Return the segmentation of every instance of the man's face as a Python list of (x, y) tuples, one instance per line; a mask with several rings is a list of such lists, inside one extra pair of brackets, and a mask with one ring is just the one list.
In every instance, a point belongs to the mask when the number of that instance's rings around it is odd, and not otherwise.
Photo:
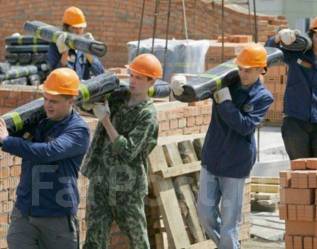
[(147, 77), (143, 75), (138, 74), (132, 71), (130, 71), (130, 91), (132, 95), (139, 95), (147, 93), (149, 88), (153, 85), (154, 80)]
[(70, 111), (74, 101), (73, 98), (69, 98), (62, 95), (54, 95), (47, 93), (43, 93), (44, 99), (44, 109), (48, 118), (51, 120), (56, 121), (62, 120), (64, 118), (68, 115)]
[(263, 68), (245, 68), (238, 66), (240, 79), (241, 79), (241, 84), (246, 86), (251, 85), (258, 79), (260, 75), (263, 71)]
[(69, 29), (70, 32), (78, 35), (83, 35), (84, 33), (85, 28), (80, 27), (76, 27), (70, 26)]

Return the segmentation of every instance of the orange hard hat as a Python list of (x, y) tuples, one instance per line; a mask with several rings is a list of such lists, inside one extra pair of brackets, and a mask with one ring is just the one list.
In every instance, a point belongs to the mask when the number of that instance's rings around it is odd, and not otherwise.
[(54, 95), (68, 95), (77, 96), (79, 93), (79, 88), (80, 80), (76, 72), (69, 68), (64, 68), (59, 68), (54, 70), (49, 74), (42, 87), (44, 92), (47, 93)]
[(82, 11), (78, 8), (73, 6), (68, 8), (64, 11), (63, 19), (63, 23), (69, 25), (73, 27), (82, 28), (86, 28), (87, 26), (86, 20), (84, 15)]
[(153, 78), (158, 78), (162, 77), (163, 72), (162, 67), (160, 62), (154, 55), (147, 53), (139, 55), (128, 65), (126, 65), (127, 68), (132, 71), (138, 74)]
[(252, 43), (242, 49), (235, 60), (235, 63), (239, 66), (245, 68), (266, 67), (267, 65), (267, 53), (265, 49), (262, 45), (254, 43)]
[(310, 22), (310, 26), (309, 30), (316, 30), (317, 28), (317, 17), (315, 18)]

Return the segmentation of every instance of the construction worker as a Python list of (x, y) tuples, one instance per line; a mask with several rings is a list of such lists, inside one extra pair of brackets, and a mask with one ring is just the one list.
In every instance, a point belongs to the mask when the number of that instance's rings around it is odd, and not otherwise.
[[(219, 249), (235, 249), (240, 248), (238, 237), (238, 230), (240, 219), (242, 206), (243, 192), (245, 180), (249, 175), (256, 158), (256, 147), (254, 135), (256, 127), (263, 119), (267, 110), (273, 101), (272, 95), (261, 83), (259, 77), (266, 69), (267, 53), (263, 46), (258, 44), (250, 44), (241, 50), (235, 61), (239, 69), (240, 82), (237, 82), (229, 87), (225, 87), (215, 92), (213, 96), (212, 115), (211, 122), (205, 138), (202, 153), (202, 166), (200, 174), (200, 185), (197, 208), (200, 220), (207, 234), (215, 243)], [(172, 89), (175, 94), (181, 94), (179, 90), (179, 78), (174, 82), (172, 78)]]
[(148, 99), (148, 90), (154, 83), (156, 79), (162, 77), (162, 68), (158, 59), (150, 54), (141, 54), (135, 58), (128, 67), (130, 78), (130, 94), (125, 96), (111, 96), (105, 104), (96, 104), (93, 110), (99, 121), (96, 132), (82, 168), (82, 173), (89, 178), (89, 187), (87, 201), (87, 211), (86, 215), (87, 227), (86, 240), (83, 249), (102, 249), (109, 248), (111, 223), (115, 220), (121, 231), (128, 235), (131, 249), (150, 249), (144, 207), (144, 198), (148, 192), (147, 173), (147, 156), (156, 145), (158, 134), (158, 124), (155, 110), (152, 101)]
[(284, 96), (284, 114), (283, 123), (281, 128), (284, 144), (287, 152), (291, 160), (302, 158), (317, 157), (317, 76), (317, 17), (311, 23), (308, 33), (312, 40), (312, 48), (302, 52), (296, 52), (288, 51), (279, 46), (281, 44), (291, 45), (296, 39), (296, 35), (299, 31), (288, 29), (282, 29), (274, 36), (267, 41), (267, 46), (278, 47), (284, 52), (284, 60), (288, 67), (288, 71), (286, 88)]
[[(48, 64), (52, 70), (59, 67), (68, 67), (74, 69), (78, 75), (80, 79), (86, 80), (92, 77), (90, 75), (98, 75), (104, 73), (104, 68), (102, 64), (98, 58), (94, 55), (77, 50), (71, 49), (65, 44), (67, 33), (63, 33), (58, 36), (56, 43), (51, 43), (48, 52)], [(79, 8), (73, 6), (68, 8), (64, 11), (63, 20), (63, 30), (67, 32), (73, 33), (77, 35), (83, 36), (89, 39), (94, 39), (91, 33), (84, 33), (84, 31), (87, 26), (86, 20), (84, 14)]]
[(7, 238), (9, 249), (79, 249), (79, 230), (76, 215), (79, 202), (79, 195), (77, 185), (78, 172), (83, 158), (88, 148), (89, 142), (89, 130), (83, 119), (73, 110), (74, 96), (78, 95), (79, 78), (74, 70), (67, 68), (59, 68), (50, 73), (43, 85), (44, 107), (47, 117), (39, 122), (30, 132), (33, 136), (32, 140), (27, 140), (21, 137), (14, 137), (9, 135), (4, 120), (0, 118), (0, 141), (2, 145), (2, 150), (9, 153), (22, 158), (20, 181), (16, 193), (17, 197), (11, 216), (11, 221), (8, 232)]

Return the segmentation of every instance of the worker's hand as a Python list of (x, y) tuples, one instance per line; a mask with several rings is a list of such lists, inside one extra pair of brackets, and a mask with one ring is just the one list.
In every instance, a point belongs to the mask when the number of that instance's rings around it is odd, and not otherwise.
[(60, 54), (62, 54), (69, 51), (67, 50), (69, 49), (65, 42), (66, 42), (67, 34), (68, 33), (64, 32), (62, 33), (61, 33), (58, 37), (56, 41), (56, 45), (58, 50)]
[(9, 134), (8, 133), (5, 121), (3, 120), (5, 119), (0, 118), (0, 142), (2, 143), (6, 137), (8, 137)]
[(179, 96), (183, 94), (184, 90), (183, 86), (187, 84), (187, 81), (186, 76), (182, 75), (178, 74), (180, 75), (176, 75), (172, 76), (171, 80), (171, 84), (170, 86), (175, 96)]
[(93, 36), (90, 32), (88, 32), (83, 35), (83, 36), (88, 39), (91, 40), (95, 40)]
[(106, 116), (110, 116), (110, 110), (109, 105), (107, 99), (104, 104), (102, 103), (96, 103), (93, 108), (93, 112), (95, 116), (100, 120), (98, 121), (102, 121)]
[(230, 92), (228, 87), (225, 87), (215, 92), (213, 96), (214, 96), (214, 99), (217, 104), (219, 104), (227, 100), (231, 101), (232, 100)]
[(289, 29), (287, 28), (288, 29), (283, 29), (278, 32), (275, 38), (276, 43), (277, 42), (281, 42), (286, 45), (289, 45), (296, 41), (296, 35), (298, 33), (294, 30)]

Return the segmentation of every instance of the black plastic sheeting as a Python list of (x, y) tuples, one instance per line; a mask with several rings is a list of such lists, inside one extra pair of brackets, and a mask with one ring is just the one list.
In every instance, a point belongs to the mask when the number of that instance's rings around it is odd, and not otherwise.
[[(67, 37), (65, 42), (68, 47), (75, 49), (101, 57), (105, 55), (107, 51), (107, 47), (106, 47), (105, 43), (93, 40), (88, 39), (82, 36), (81, 36), (67, 32)], [(49, 42), (55, 42), (58, 37), (63, 31), (56, 27), (39, 21), (27, 21), (24, 25), (24, 30), (37, 37)]]
[(5, 44), (8, 45), (23, 45), (40, 44), (49, 44), (48, 42), (39, 38), (29, 35), (13, 35), (5, 38)]
[(38, 73), (38, 69), (37, 66), (33, 65), (29, 65), (25, 66), (13, 66), (4, 74), (0, 74), (0, 81), (7, 80), (9, 80), (27, 76)]
[(312, 46), (312, 42), (309, 36), (305, 34), (299, 34), (301, 35), (296, 35), (296, 41), (289, 45), (281, 44), (281, 48), (291, 51), (298, 52), (303, 52), (309, 50)]
[(34, 44), (36, 45), (6, 45), (6, 51), (10, 53), (47, 53), (49, 48), (49, 45), (44, 45), (38, 44), (40, 45)]
[[(232, 59), (213, 68), (201, 74), (186, 76), (187, 80), (187, 84), (183, 87), (184, 91), (182, 95), (178, 96), (174, 95), (176, 99), (183, 102), (191, 102), (203, 100), (211, 97), (214, 92), (218, 89), (224, 87), (229, 86), (240, 81), (237, 67), (233, 59)], [(280, 64), (283, 60), (283, 55), (282, 51), (276, 48), (266, 47), (265, 48), (267, 51), (268, 56), (267, 61), (268, 67), (273, 65)]]
[[(29, 131), (31, 127), (35, 126), (40, 120), (46, 117), (43, 105), (44, 105), (44, 99), (40, 98), (32, 101), (21, 106), (3, 115), (2, 117), (5, 121), (10, 135), (19, 136), (23, 135), (25, 132)], [(76, 97), (75, 105), (81, 106), (85, 102), (97, 102), (104, 98), (105, 95), (110, 92), (119, 87), (119, 81), (117, 77), (113, 74), (109, 72), (105, 73), (97, 76), (89, 80), (81, 82), (80, 91), (80, 95)]]

